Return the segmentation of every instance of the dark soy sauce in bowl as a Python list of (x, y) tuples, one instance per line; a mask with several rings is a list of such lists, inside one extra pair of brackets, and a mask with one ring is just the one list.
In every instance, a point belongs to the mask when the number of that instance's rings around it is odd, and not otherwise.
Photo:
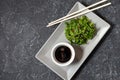
[(64, 46), (59, 46), (55, 51), (55, 57), (58, 62), (64, 63), (70, 60), (71, 58), (71, 51), (68, 47)]

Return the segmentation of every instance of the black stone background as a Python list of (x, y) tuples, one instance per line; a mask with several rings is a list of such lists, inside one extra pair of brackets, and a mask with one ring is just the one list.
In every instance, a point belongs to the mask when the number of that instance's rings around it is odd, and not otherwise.
[[(49, 28), (46, 28), (47, 23), (51, 21), (66, 15), (68, 12), (77, 1), (79, 1), (85, 5), (89, 5), (96, 2), (101, 0), (0, 0), (0, 80), (62, 80), (61, 78), (54, 73), (48, 68), (40, 62), (35, 58), (35, 55), (42, 46), (46, 41), (55, 29), (56, 29), (57, 25), (53, 27)], [(72, 79), (73, 80), (120, 80), (120, 0), (108, 0), (112, 2), (112, 5), (108, 7), (96, 11), (94, 12), (111, 24), (111, 28), (97, 46), (92, 53), (85, 62)]]

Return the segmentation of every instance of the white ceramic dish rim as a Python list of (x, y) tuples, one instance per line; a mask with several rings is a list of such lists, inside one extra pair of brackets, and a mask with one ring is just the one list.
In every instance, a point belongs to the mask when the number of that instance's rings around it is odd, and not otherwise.
[[(52, 48), (51, 53), (51, 57), (53, 62), (59, 66), (67, 66), (71, 64), (74, 60), (75, 56), (75, 51), (73, 47), (73, 46), (68, 43), (64, 42), (59, 42), (61, 43), (58, 43)], [(68, 47), (71, 51), (71, 59), (68, 61), (64, 63), (62, 63), (58, 62), (55, 58), (55, 52), (56, 48), (60, 47), (58, 46), (64, 46)]]

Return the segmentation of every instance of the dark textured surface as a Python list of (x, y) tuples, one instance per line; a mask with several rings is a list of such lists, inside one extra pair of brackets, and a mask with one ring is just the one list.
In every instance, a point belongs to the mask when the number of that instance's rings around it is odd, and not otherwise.
[[(35, 59), (35, 55), (37, 52), (42, 46), (46, 41), (55, 29), (57, 27), (46, 28), (47, 23), (53, 20), (63, 16), (66, 15), (69, 10), (70, 10), (77, 0), (0, 0), (0, 80), (62, 80), (62, 79), (45, 66), (42, 63)], [(111, 28), (92, 53), (75, 75), (72, 79), (73, 80), (120, 80), (120, 27), (120, 0), (108, 0), (112, 2), (112, 6), (107, 7), (96, 11), (97, 14), (111, 24)], [(89, 5), (100, 0), (78, 0), (81, 2), (86, 5)]]

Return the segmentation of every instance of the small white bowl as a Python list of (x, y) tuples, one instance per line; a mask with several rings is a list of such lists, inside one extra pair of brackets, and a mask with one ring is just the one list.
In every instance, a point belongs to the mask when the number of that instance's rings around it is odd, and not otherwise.
[[(51, 57), (53, 62), (57, 65), (62, 66), (66, 66), (70, 64), (74, 61), (75, 55), (75, 51), (73, 47), (73, 46), (68, 43), (63, 42), (59, 42), (61, 43), (58, 43), (52, 48), (51, 53)], [(64, 63), (59, 62), (55, 57), (55, 52), (58, 47), (61, 47), (59, 46), (64, 46), (68, 47), (71, 51), (71, 56), (70, 60)]]

